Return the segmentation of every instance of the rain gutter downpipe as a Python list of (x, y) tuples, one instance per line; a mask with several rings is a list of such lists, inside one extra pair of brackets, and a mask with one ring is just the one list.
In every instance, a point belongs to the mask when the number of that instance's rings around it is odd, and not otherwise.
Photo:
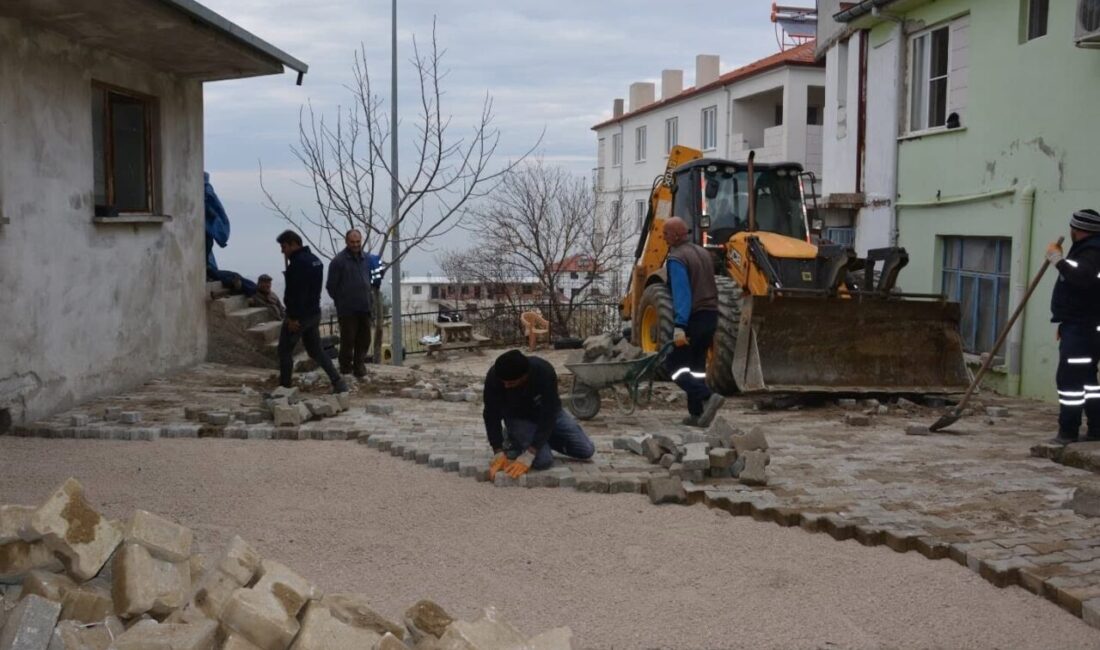
[[(1036, 192), (1034, 185), (1028, 184), (1019, 193), (1020, 220), (1018, 232), (1019, 254), (1015, 256), (1012, 272), (1013, 284), (1011, 303), (1009, 307), (1010, 313), (1024, 300), (1030, 275), (1033, 238), (1033, 227)], [(1026, 325), (1027, 315), (1026, 310), (1021, 313), (1020, 317), (1010, 333), (1007, 342), (1007, 378), (1006, 387), (1011, 395), (1020, 395), (1022, 390), (1022, 363), (1024, 330)]]

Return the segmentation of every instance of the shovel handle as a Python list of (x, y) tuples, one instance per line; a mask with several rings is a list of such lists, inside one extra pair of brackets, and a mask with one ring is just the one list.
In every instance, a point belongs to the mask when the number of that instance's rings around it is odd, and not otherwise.
[[(991, 365), (996, 354), (1002, 346), (1015, 323), (1018, 319), (1042, 278), (1050, 265), (1049, 259), (1045, 259), (1030, 283), (1024, 295), (1001, 332), (992, 349), (987, 355), (978, 373), (973, 380), (963, 398), (955, 408), (955, 413), (959, 414), (964, 410), (974, 392)], [(1059, 237), (1057, 243), (1061, 246), (1065, 237)]]

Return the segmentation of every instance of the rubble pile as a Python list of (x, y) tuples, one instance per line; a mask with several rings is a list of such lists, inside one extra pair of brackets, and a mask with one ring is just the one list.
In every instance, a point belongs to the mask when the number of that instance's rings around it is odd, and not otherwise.
[(583, 361), (587, 363), (602, 363), (634, 360), (644, 356), (644, 352), (619, 334), (601, 334), (587, 338), (583, 344)]
[(401, 622), (390, 621), (373, 610), (364, 596), (345, 593), (327, 594), (288, 567), (261, 555), (238, 536), (215, 559), (192, 553), (192, 530), (144, 510), (135, 511), (127, 521), (107, 520), (86, 501), (81, 484), (70, 478), (40, 506), (0, 505), (0, 650), (566, 650), (572, 647), (570, 628), (558, 628), (529, 639), (490, 610), (473, 622), (457, 620), (432, 601), (420, 601), (407, 610)]
[(719, 416), (705, 432), (693, 432), (628, 436), (615, 439), (613, 446), (645, 457), (649, 462), (660, 465), (669, 471), (669, 478), (656, 478), (649, 481), (648, 492), (653, 503), (676, 502), (677, 487), (682, 480), (702, 481), (708, 478), (736, 478), (745, 485), (767, 485), (766, 467), (770, 462), (766, 437), (762, 429), (756, 426), (746, 434)]

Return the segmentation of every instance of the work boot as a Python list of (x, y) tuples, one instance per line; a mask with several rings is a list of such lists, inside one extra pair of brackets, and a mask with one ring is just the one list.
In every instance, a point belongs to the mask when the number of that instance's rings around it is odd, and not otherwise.
[(687, 416), (689, 417), (684, 418), (681, 422), (682, 425), (691, 427), (695, 427), (699, 426), (699, 421), (698, 416), (692, 415)]
[(1059, 431), (1058, 435), (1048, 440), (1047, 443), (1050, 444), (1060, 445), (1064, 446), (1072, 443), (1077, 442), (1077, 437), (1070, 434), (1064, 434)]
[(342, 378), (333, 385), (333, 394), (344, 393), (349, 392), (349, 388), (346, 382)]
[(725, 398), (717, 393), (713, 393), (704, 404), (704, 408), (702, 413), (698, 418), (698, 422), (697, 426), (702, 427), (709, 427), (713, 421), (722, 405), (724, 404)]

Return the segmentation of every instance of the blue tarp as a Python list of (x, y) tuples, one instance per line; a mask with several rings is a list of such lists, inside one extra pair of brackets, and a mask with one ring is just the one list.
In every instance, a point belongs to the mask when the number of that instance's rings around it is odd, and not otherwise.
[(230, 234), (230, 224), (228, 216), (222, 204), (210, 182), (209, 172), (204, 172), (205, 229), (206, 233), (207, 265), (209, 270), (216, 270), (217, 266), (214, 257), (212, 244), (216, 242), (222, 248), (226, 247)]

